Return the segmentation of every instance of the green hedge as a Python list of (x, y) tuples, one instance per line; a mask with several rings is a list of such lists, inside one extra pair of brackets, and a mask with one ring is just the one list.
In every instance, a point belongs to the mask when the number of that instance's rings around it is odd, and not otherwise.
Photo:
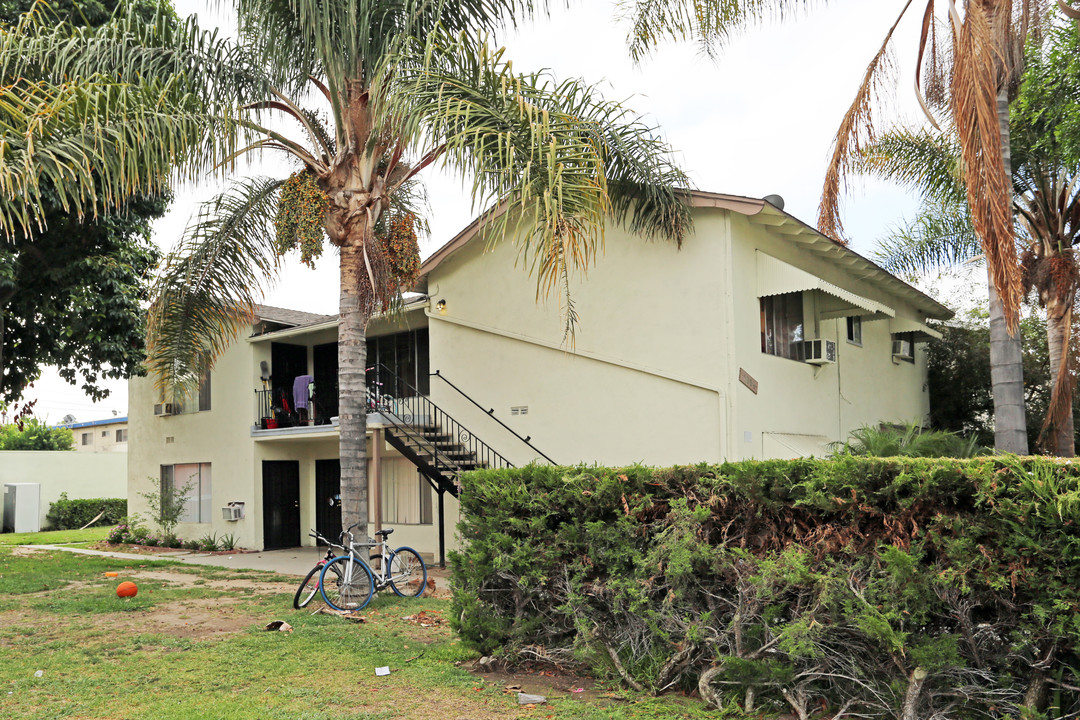
[(1075, 465), (1042, 459), (947, 460), (845, 457), (834, 460), (764, 461), (666, 469), (533, 467), (468, 473), (462, 479), (461, 551), (453, 554), (454, 624), (464, 641), (482, 653), (503, 655), (508, 661), (537, 659), (618, 677), (637, 689), (658, 692), (678, 688), (697, 692), (711, 705), (757, 712), (794, 711), (799, 718), (850, 712), (872, 717), (1061, 717), (1080, 710), (1077, 675), (1080, 664), (1080, 473)]
[(46, 517), (46, 525), (55, 530), (78, 529), (90, 522), (100, 513), (104, 511), (102, 517), (93, 523), (93, 527), (115, 525), (127, 516), (127, 499), (120, 498), (68, 499), (66, 492), (61, 494), (60, 499), (52, 503)]

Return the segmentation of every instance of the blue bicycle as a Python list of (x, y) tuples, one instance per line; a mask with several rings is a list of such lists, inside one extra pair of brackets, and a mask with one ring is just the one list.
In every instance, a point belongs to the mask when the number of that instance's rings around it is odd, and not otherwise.
[[(425, 591), (427, 580), (427, 568), (420, 555), (413, 548), (401, 547), (391, 551), (387, 546), (386, 539), (394, 530), (389, 528), (375, 532), (378, 542), (356, 545), (352, 531), (358, 523), (341, 532), (342, 545), (347, 548), (346, 554), (332, 559), (323, 566), (319, 582), (319, 590), (328, 607), (341, 611), (357, 611), (365, 607), (371, 600), (375, 593), (388, 587), (401, 597), (418, 597)], [(376, 566), (375, 571), (359, 554), (358, 549), (377, 548), (379, 552), (370, 554), (369, 560)]]

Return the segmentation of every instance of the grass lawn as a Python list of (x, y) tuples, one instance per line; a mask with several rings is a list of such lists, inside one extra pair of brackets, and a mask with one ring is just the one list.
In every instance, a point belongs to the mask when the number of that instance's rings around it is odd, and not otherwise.
[[(110, 718), (200, 719), (379, 720), (390, 717), (435, 720), (518, 718), (716, 718), (695, 701), (677, 697), (655, 699), (569, 677), (476, 675), (470, 671), (477, 656), (463, 647), (443, 621), (428, 628), (409, 618), (420, 611), (440, 621), (451, 607), (446, 599), (401, 599), (381, 593), (366, 610), (363, 624), (332, 615), (310, 613), (319, 603), (299, 612), (292, 609), (294, 578), (250, 571), (237, 572), (165, 561), (128, 562), (55, 551), (0, 547), (0, 718)], [(548, 705), (519, 708), (515, 692), (506, 692), (507, 683), (548, 696)], [(134, 580), (140, 589), (136, 598), (117, 599), (114, 588), (122, 580)], [(261, 626), (280, 618), (295, 627), (292, 633), (266, 632)], [(378, 666), (390, 666), (390, 676), (375, 677)], [(105, 571), (118, 571), (119, 578), (105, 578)]]
[(104, 541), (110, 532), (111, 527), (96, 527), (80, 530), (47, 531), (34, 533), (6, 533), (0, 534), (0, 546), (23, 545), (90, 543)]

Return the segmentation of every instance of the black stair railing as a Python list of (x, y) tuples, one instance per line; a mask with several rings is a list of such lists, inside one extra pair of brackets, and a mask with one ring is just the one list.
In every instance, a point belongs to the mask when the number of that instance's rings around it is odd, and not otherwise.
[(431, 376), (441, 380), (463, 397), (486, 414), (493, 420), (535, 452), (540, 456), (552, 464), (557, 466), (556, 462), (531, 443), (531, 436), (527, 436), (523, 437), (496, 417), (494, 413), (494, 409), (486, 409), (480, 404), (442, 374), (440, 370), (436, 370)]
[(495, 468), (513, 467), (512, 463), (480, 439), (472, 432), (405, 381), (398, 377), (385, 365), (368, 369), (368, 376), (373, 379), (368, 386), (368, 411), (382, 414), (406, 442), (416, 448), (417, 454), (428, 456), (431, 467), (454, 480), (459, 473), (478, 467)]

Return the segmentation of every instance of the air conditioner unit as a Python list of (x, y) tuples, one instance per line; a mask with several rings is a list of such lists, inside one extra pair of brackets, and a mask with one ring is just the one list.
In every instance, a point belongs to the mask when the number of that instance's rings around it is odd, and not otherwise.
[(154, 405), (154, 416), (165, 416), (174, 414), (172, 403), (159, 403)]
[(222, 507), (222, 516), (225, 521), (237, 521), (244, 518), (244, 502), (231, 502), (226, 506)]
[(834, 341), (822, 339), (808, 340), (803, 342), (804, 348), (805, 362), (818, 365), (828, 364), (836, 362), (836, 344)]
[(892, 345), (892, 354), (895, 359), (910, 359), (914, 358), (912, 344), (909, 340), (893, 340)]

